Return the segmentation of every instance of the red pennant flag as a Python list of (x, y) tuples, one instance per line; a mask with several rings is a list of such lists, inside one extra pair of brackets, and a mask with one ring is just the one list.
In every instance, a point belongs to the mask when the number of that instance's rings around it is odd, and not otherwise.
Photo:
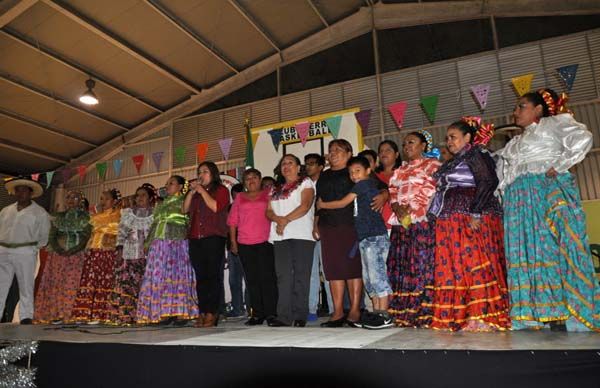
[(197, 155), (199, 164), (205, 160), (208, 149), (208, 143), (198, 143), (196, 147)]
[(80, 180), (83, 180), (85, 178), (86, 172), (87, 167), (85, 165), (81, 165), (77, 167), (77, 169), (79, 176)]
[(140, 171), (143, 164), (144, 159), (144, 155), (142, 154), (138, 154), (140, 155), (131, 156), (137, 171), (139, 175), (140, 173)]
[(303, 147), (304, 147), (307, 141), (308, 135), (309, 134), (310, 122), (303, 122), (295, 124), (295, 129), (299, 136)]
[(405, 101), (401, 101), (395, 103), (388, 106), (388, 110), (389, 110), (393, 118), (396, 125), (397, 125), (398, 129), (401, 129), (403, 125), (403, 121), (405, 113), (407, 107), (407, 103)]
[(40, 174), (41, 173), (37, 173), (35, 174), (31, 174), (31, 179), (37, 182), (39, 178)]

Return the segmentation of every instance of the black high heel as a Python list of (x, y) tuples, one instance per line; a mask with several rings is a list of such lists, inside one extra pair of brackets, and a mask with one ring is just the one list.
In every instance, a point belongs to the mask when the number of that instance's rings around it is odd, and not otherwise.
[(260, 318), (254, 317), (249, 318), (244, 324), (248, 326), (251, 326), (262, 325), (265, 319), (264, 317)]
[(343, 327), (343, 326), (346, 321), (346, 316), (343, 316), (342, 318), (335, 320), (330, 320), (326, 322), (320, 324), (320, 327), (332, 328), (336, 328)]

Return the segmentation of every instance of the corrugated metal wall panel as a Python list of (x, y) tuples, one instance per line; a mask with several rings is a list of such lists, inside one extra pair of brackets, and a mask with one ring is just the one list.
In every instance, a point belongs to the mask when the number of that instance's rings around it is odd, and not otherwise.
[(535, 43), (530, 45), (504, 49), (499, 52), (500, 65), (503, 79), (502, 87), (506, 100), (505, 112), (512, 111), (517, 100), (518, 96), (512, 85), (511, 78), (534, 73), (531, 90), (536, 90), (546, 85), (542, 61), (540, 45)]
[(341, 85), (336, 85), (315, 89), (310, 91), (311, 100), (310, 114), (311, 116), (316, 115), (343, 110), (344, 106), (342, 89)]
[[(157, 172), (152, 158), (152, 154), (160, 151), (164, 152), (160, 166), (161, 170), (168, 170), (169, 150), (169, 139), (164, 139), (137, 145), (127, 147), (108, 162), (106, 180), (118, 179), (127, 177), (134, 177), (138, 175), (142, 175)], [(123, 161), (121, 173), (118, 178), (115, 176), (112, 164), (114, 159), (122, 159)], [(140, 154), (145, 156), (139, 174), (133, 162), (132, 157)]]
[(175, 156), (175, 150), (182, 146), (186, 149), (185, 157), (182, 164), (174, 156), (172, 161), (173, 165), (173, 168), (180, 168), (184, 166), (194, 165), (196, 160), (195, 146), (198, 142), (198, 124), (196, 118), (189, 118), (176, 121), (173, 124), (173, 134), (172, 151)]
[(458, 81), (458, 72), (455, 61), (449, 61), (420, 68), (418, 73), (421, 97), (439, 94), (439, 98), (435, 122), (430, 122), (421, 108), (423, 118), (423, 122), (430, 125), (454, 121), (462, 116), (462, 105), (460, 101), (460, 87)]
[[(223, 158), (217, 141), (224, 137), (224, 111), (217, 111), (215, 112), (211, 112), (204, 115), (197, 116), (196, 118), (198, 125), (198, 143), (208, 143), (208, 149), (205, 160), (212, 161), (217, 161)], [(198, 164), (197, 157), (193, 164)], [(196, 154), (195, 149), (194, 150), (194, 154)]]
[(575, 173), (582, 200), (587, 200), (600, 199), (600, 152), (593, 152), (586, 157), (583, 162), (576, 166)]
[(395, 124), (392, 116), (387, 108), (391, 104), (401, 101), (406, 101), (408, 105), (405, 114), (403, 122), (403, 127), (408, 128), (418, 128), (423, 126), (423, 117), (418, 106), (419, 100), (419, 93), (417, 71), (413, 70), (386, 73), (381, 75), (382, 85), (382, 96), (384, 108), (384, 128), (386, 133), (393, 133), (398, 131), (397, 125)]
[(563, 39), (544, 42), (541, 45), (548, 82), (547, 86), (558, 92), (562, 91), (566, 91), (564, 84), (560, 82), (556, 69), (562, 66), (573, 64), (579, 64), (575, 80), (576, 85), (569, 94), (571, 99), (579, 101), (593, 99), (596, 95), (596, 88), (587, 48), (587, 44), (585, 34), (571, 37), (564, 37)]
[(373, 109), (370, 120), (369, 130), (368, 130), (367, 135), (380, 133), (380, 120), (378, 112), (378, 103), (376, 82), (374, 77), (370, 77), (343, 83), (343, 93), (345, 109), (357, 107), (362, 110)]
[(593, 133), (594, 137), (594, 147), (600, 147), (600, 105), (598, 102), (592, 103), (579, 104), (571, 108), (577, 120), (582, 122), (587, 125), (589, 130)]
[(298, 119), (309, 116), (311, 115), (310, 110), (311, 105), (310, 102), (310, 92), (301, 92), (298, 93), (287, 95), (281, 97), (281, 122), (285, 121)]
[[(246, 117), (250, 118), (251, 114), (250, 106), (246, 106), (241, 108), (229, 110), (224, 113), (224, 133), (223, 138), (229, 137), (233, 138), (229, 155), (229, 159), (232, 159), (245, 157), (245, 132), (244, 121)], [(222, 154), (220, 158), (214, 160), (219, 160), (223, 159)], [(218, 142), (215, 146), (219, 147)]]
[(251, 127), (258, 127), (274, 123), (280, 122), (279, 107), (279, 102), (277, 98), (272, 99), (259, 102), (252, 104)]
[(592, 67), (594, 71), (596, 86), (596, 96), (600, 98), (600, 30), (595, 30), (587, 33), (587, 38), (589, 45), (589, 61), (593, 64)]
[[(477, 116), (486, 115), (496, 115), (503, 114), (505, 111), (503, 104), (503, 91), (498, 70), (498, 61), (495, 53), (490, 53), (484, 55), (462, 59), (457, 61), (459, 80), (461, 87), (461, 99), (464, 115), (473, 115)], [(481, 84), (490, 84), (490, 89), (485, 110), (481, 111), (478, 103), (471, 91), (470, 87)]]

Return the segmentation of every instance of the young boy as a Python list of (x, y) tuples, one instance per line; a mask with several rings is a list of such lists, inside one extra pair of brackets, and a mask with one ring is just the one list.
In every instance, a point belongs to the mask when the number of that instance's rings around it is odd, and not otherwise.
[(345, 207), (354, 201), (355, 228), (357, 233), (362, 260), (362, 272), (365, 288), (373, 303), (373, 314), (368, 314), (363, 317), (360, 322), (350, 322), (351, 326), (373, 329), (380, 329), (393, 326), (392, 320), (388, 314), (388, 296), (393, 293), (387, 276), (386, 263), (390, 243), (385, 224), (380, 213), (371, 209), (371, 202), (380, 190), (376, 181), (370, 177), (371, 171), (369, 161), (363, 156), (358, 156), (350, 159), (347, 163), (351, 179), (355, 184), (351, 192), (340, 200), (328, 202), (318, 201), (316, 206), (321, 209), (337, 209)]

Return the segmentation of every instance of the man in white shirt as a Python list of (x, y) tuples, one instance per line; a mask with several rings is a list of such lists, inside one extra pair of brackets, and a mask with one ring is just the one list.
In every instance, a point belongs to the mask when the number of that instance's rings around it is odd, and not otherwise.
[(48, 213), (40, 206), (31, 200), (43, 195), (43, 189), (40, 184), (32, 180), (24, 178), (15, 178), (4, 182), (9, 194), (17, 197), (17, 202), (4, 208), (0, 212), (0, 316), (4, 309), (7, 296), (14, 276), (16, 276), (19, 287), (20, 301), (19, 313), (22, 324), (31, 324), (33, 316), (34, 302), (34, 278), (36, 262), (39, 249), (47, 245), (50, 223)]

